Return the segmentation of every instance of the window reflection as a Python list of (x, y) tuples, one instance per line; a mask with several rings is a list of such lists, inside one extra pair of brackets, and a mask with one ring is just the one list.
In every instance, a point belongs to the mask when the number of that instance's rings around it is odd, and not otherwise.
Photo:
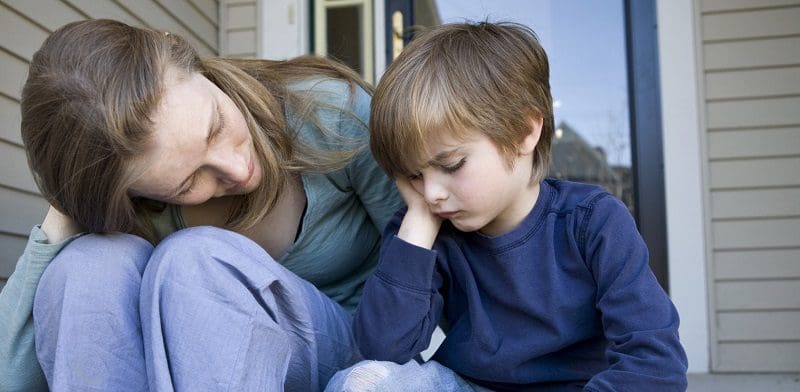
[(536, 32), (549, 57), (556, 129), (553, 139), (550, 176), (570, 180), (599, 184), (618, 197), (634, 212), (631, 166), (631, 152), (623, 5), (622, 0), (597, 2), (539, 0), (506, 0), (484, 1), (460, 0), (437, 0), (437, 5), (443, 22), (480, 21), (509, 21), (528, 25)]

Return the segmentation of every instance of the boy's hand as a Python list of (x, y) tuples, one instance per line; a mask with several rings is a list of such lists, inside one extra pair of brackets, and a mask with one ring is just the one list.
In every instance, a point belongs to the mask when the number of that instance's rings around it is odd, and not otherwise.
[(422, 194), (416, 191), (407, 178), (396, 178), (395, 182), (408, 208), (407, 212), (403, 219), (397, 235), (397, 237), (405, 241), (420, 247), (431, 249), (437, 235), (442, 222), (441, 218), (433, 214), (430, 209)]

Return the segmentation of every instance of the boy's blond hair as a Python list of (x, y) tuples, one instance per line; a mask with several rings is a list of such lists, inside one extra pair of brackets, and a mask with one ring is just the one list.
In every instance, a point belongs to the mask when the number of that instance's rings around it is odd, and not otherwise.
[(534, 32), (528, 27), (514, 23), (494, 23), (482, 22), (446, 24), (436, 27), (416, 37), (387, 70), (376, 89), (372, 103), (370, 126), (372, 152), (383, 169), (393, 178), (413, 175), (428, 154), (427, 143), (437, 132), (450, 131), (455, 137), (463, 138), (475, 131), (485, 134), (510, 162), (525, 136), (531, 132), (531, 117), (540, 116), (544, 119), (541, 136), (534, 152), (532, 181), (541, 181), (548, 171), (553, 124), (552, 101), (549, 83), (549, 69), (547, 57)]

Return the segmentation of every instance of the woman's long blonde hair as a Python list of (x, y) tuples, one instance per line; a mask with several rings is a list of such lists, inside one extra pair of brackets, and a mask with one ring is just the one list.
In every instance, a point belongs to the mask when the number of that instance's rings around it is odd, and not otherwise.
[(357, 85), (371, 92), (370, 88), (355, 72), (340, 64), (321, 58), (303, 57), (287, 61), (252, 60), (212, 58), (202, 60), (187, 41), (175, 34), (134, 27), (112, 20), (88, 20), (68, 24), (51, 34), (33, 57), (21, 99), (21, 129), (29, 163), (40, 190), (49, 203), (74, 219), (89, 232), (134, 232), (156, 243), (153, 227), (137, 225), (136, 217), (159, 203), (129, 197), (128, 190), (135, 179), (128, 167), (130, 160), (142, 152), (148, 142), (152, 126), (151, 116), (155, 111), (164, 92), (164, 74), (169, 66), (187, 72), (200, 72), (230, 97), (245, 117), (263, 168), (264, 177), (256, 191), (237, 198), (229, 214), (227, 225), (232, 228), (250, 228), (269, 212), (292, 175), (310, 171), (323, 172), (340, 167), (356, 154), (357, 148), (340, 152), (315, 150), (295, 139), (294, 130), (285, 117), (286, 106), (290, 104), (301, 118), (316, 123), (314, 96), (291, 93), (286, 86), (290, 83), (316, 77), (340, 79), (349, 82), (352, 94)]

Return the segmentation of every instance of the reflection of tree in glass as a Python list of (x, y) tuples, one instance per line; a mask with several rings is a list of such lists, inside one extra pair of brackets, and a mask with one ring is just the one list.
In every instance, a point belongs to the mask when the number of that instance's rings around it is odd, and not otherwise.
[[(601, 147), (593, 147), (567, 123), (562, 121), (556, 128), (552, 146), (551, 163), (549, 175), (552, 177), (581, 182), (597, 184), (602, 186), (621, 199), (633, 213), (633, 203), (630, 167), (617, 165), (610, 165), (605, 150)], [(623, 145), (623, 142), (614, 145)]]

